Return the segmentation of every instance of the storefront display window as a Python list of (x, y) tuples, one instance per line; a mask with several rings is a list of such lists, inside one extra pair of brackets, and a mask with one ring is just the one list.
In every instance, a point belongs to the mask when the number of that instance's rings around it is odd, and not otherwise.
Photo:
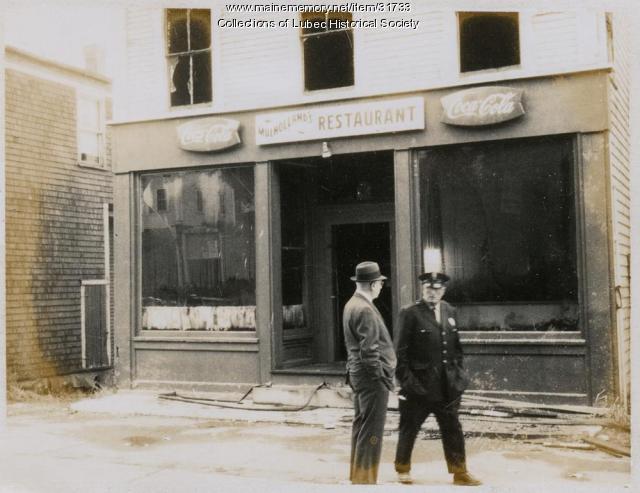
[(445, 298), (458, 307), (460, 328), (466, 330), (516, 330), (555, 331), (578, 330), (576, 228), (572, 141), (566, 138), (525, 140), (439, 148), (419, 152), (421, 228), (423, 256), (423, 267), (427, 270), (443, 269), (452, 277)]
[(203, 330), (214, 331), (237, 330), (255, 330), (255, 252), (254, 225), (255, 221), (253, 168), (240, 168), (146, 174), (140, 179), (142, 330)]
[(306, 197), (308, 192), (305, 186), (305, 176), (303, 170), (296, 167), (283, 165), (280, 174), (281, 205), (282, 283), (283, 329), (305, 328), (307, 324), (305, 314), (309, 312), (307, 304), (307, 270), (310, 263), (307, 257), (310, 253), (307, 248), (306, 234), (306, 221), (308, 210)]

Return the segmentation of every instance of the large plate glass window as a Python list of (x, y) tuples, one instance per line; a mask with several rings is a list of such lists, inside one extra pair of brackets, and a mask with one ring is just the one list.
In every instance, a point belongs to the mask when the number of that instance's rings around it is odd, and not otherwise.
[(255, 303), (254, 176), (252, 167), (145, 174), (140, 179), (142, 330), (203, 331), (255, 330)]
[(571, 331), (578, 329), (576, 230), (572, 140), (566, 138), (502, 142), (437, 148), (418, 152), (420, 175), (420, 199), (423, 266), (427, 271), (442, 269), (452, 277), (445, 298), (458, 307), (459, 325), (464, 330)]

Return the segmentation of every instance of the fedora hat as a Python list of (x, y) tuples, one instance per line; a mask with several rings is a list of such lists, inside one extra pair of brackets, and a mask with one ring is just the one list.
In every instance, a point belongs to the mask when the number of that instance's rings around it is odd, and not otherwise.
[(370, 261), (366, 261), (358, 264), (356, 267), (355, 275), (350, 278), (352, 281), (359, 282), (372, 282), (378, 280), (384, 280), (388, 277), (383, 276), (380, 271), (379, 265), (375, 262)]
[(439, 272), (430, 272), (424, 273), (419, 275), (419, 280), (422, 282), (447, 283), (450, 279), (449, 275)]

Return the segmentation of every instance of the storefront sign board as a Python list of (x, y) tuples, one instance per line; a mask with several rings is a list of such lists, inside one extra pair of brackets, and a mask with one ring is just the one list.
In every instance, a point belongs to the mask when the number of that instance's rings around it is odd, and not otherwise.
[(178, 126), (177, 130), (180, 147), (185, 150), (199, 152), (206, 152), (222, 150), (232, 147), (240, 143), (241, 141), (238, 131), (240, 125), (239, 121), (231, 119), (215, 117), (210, 117), (193, 120)]
[(469, 126), (477, 126), (490, 125), (507, 121), (522, 116), (525, 112), (522, 102), (523, 90), (506, 87), (494, 86), (488, 86), (459, 91), (441, 98), (443, 110), (442, 122), (452, 125)]
[(424, 98), (418, 97), (397, 99), (348, 104), (306, 107), (297, 110), (258, 114), (256, 118), (256, 145), (262, 145), (313, 140), (322, 140), (352, 136), (388, 133), (425, 129)]

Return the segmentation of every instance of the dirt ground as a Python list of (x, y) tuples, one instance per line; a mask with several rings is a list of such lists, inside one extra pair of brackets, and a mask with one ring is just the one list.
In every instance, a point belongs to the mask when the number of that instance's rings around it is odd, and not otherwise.
[[(68, 401), (44, 400), (9, 404), (9, 428), (3, 433), (0, 454), (0, 492), (101, 491), (201, 491), (231, 491), (235, 488), (256, 491), (317, 491), (362, 488), (347, 485), (349, 453), (349, 422), (333, 419), (313, 425), (306, 425), (269, 422), (269, 418), (229, 420), (145, 415), (118, 415), (72, 411)], [(491, 438), (473, 434), (466, 439), (470, 471), (483, 480), (484, 486), (474, 491), (631, 491), (629, 457), (615, 457), (600, 450), (579, 450), (550, 447), (548, 442), (529, 443), (519, 439)], [(392, 465), (397, 436), (392, 423), (385, 435), (379, 481), (387, 490), (418, 491), (447, 491), (454, 487), (445, 466), (440, 440), (429, 430), (423, 432), (414, 450), (413, 486), (398, 485)]]

